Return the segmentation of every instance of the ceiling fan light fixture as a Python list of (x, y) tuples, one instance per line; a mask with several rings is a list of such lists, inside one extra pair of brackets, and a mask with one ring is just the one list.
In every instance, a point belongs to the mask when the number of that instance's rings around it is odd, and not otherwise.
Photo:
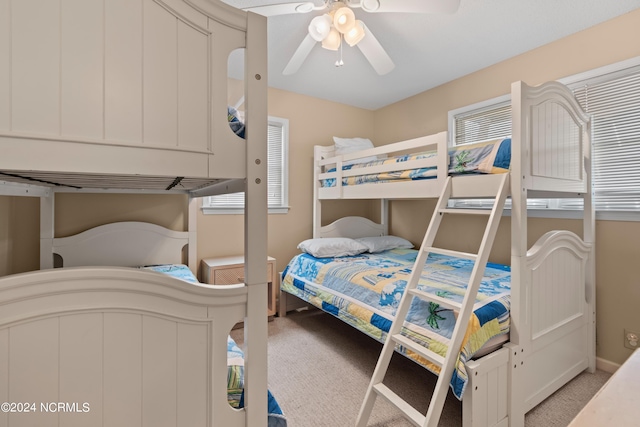
[(314, 4), (311, 2), (305, 2), (307, 3), (302, 3), (298, 5), (294, 8), (297, 13), (308, 13), (314, 10)]
[(323, 41), (329, 34), (331, 30), (331, 24), (332, 24), (330, 16), (326, 14), (319, 16), (315, 17), (311, 22), (308, 28), (309, 35), (318, 42)]
[(355, 15), (352, 9), (348, 7), (344, 6), (337, 9), (334, 14), (333, 21), (334, 26), (340, 33), (344, 34), (348, 32), (355, 24)]
[(322, 47), (326, 49), (336, 51), (340, 47), (341, 41), (341, 35), (335, 28), (331, 28), (330, 32), (324, 40), (322, 40)]
[(344, 38), (347, 43), (352, 47), (356, 45), (364, 38), (365, 34), (364, 28), (363, 26), (363, 22), (359, 20), (356, 20), (354, 25), (348, 32), (344, 34)]
[(379, 0), (362, 0), (361, 5), (362, 9), (368, 12), (373, 12), (377, 11), (380, 7), (380, 4)]

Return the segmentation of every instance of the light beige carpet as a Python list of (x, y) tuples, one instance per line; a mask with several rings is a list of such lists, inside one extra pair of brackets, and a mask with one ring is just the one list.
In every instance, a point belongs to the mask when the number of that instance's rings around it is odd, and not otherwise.
[[(290, 313), (285, 318), (275, 318), (269, 325), (269, 387), (279, 403), (288, 420), (288, 427), (343, 427), (354, 426), (360, 406), (381, 349), (381, 344), (332, 316), (315, 309)], [(611, 374), (599, 371), (594, 374), (583, 373), (526, 415), (526, 426), (560, 427), (567, 426), (570, 421), (606, 381)], [(435, 384), (436, 377), (420, 366), (398, 354), (393, 357), (385, 383), (420, 411), (426, 414), (429, 398)], [(377, 399), (368, 427), (412, 427), (395, 408), (381, 399)], [(449, 393), (439, 426), (462, 426), (462, 404)], [(243, 329), (232, 330), (232, 337), (240, 344), (243, 340)]]

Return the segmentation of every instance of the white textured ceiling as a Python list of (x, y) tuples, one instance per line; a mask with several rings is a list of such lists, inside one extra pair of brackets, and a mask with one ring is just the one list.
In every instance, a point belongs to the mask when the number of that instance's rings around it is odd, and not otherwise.
[[(268, 34), (269, 86), (293, 92), (363, 108), (374, 110), (406, 98), (611, 19), (640, 7), (640, 0), (461, 0), (459, 11), (451, 15), (395, 13), (369, 13), (354, 8), (357, 19), (361, 19), (384, 47), (396, 66), (388, 75), (378, 76), (358, 48), (345, 46), (343, 53), (344, 67), (334, 67), (338, 53), (322, 49), (318, 43), (295, 75), (283, 76), (282, 71), (306, 34), (308, 25), (312, 18), (322, 12), (278, 16), (268, 18)], [(222, 0), (231, 5), (240, 8), (269, 4), (291, 2), (287, 0)], [(588, 54), (588, 45), (584, 51)]]

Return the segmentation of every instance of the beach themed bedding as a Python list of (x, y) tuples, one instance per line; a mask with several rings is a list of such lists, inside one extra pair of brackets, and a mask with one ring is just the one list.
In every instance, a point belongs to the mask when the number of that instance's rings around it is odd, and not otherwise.
[[(381, 342), (385, 340), (417, 255), (415, 249), (399, 248), (372, 254), (367, 253), (346, 257), (316, 258), (306, 252), (294, 257), (283, 272), (281, 289), (294, 295), (335, 316)], [(507, 334), (509, 330), (510, 267), (488, 263), (474, 309), (450, 385), (455, 396), (460, 399), (469, 380), (463, 363), (469, 360), (491, 339)], [(454, 312), (414, 297), (402, 334), (441, 355), (445, 356), (455, 322)], [(419, 289), (461, 302), (473, 267), (472, 261), (431, 253), (418, 285)], [(420, 356), (401, 346), (397, 346), (396, 351), (414, 360), (438, 375), (439, 369)]]
[[(462, 174), (492, 174), (508, 172), (511, 155), (511, 139), (507, 138), (462, 145), (451, 147), (448, 152), (449, 158), (449, 174), (453, 175)], [(415, 154), (397, 156), (360, 163), (344, 165), (341, 170), (352, 170), (363, 169), (363, 175), (350, 176), (342, 178), (342, 185), (354, 185), (370, 183), (381, 183), (435, 178), (437, 172), (436, 167), (430, 167), (371, 174), (367, 174), (365, 168), (378, 165), (385, 165), (435, 157), (436, 152), (424, 152)], [(336, 178), (331, 178), (322, 181), (322, 187), (332, 187), (336, 185)], [(337, 169), (333, 168), (326, 171), (333, 172)]]
[[(237, 345), (233, 339), (229, 336), (227, 342), (227, 357), (228, 373), (227, 398), (230, 405), (235, 408), (244, 408), (244, 356), (242, 351)], [(166, 264), (162, 265), (155, 265), (142, 267), (142, 268), (162, 273), (192, 283), (198, 283), (197, 279), (187, 265), (181, 265)], [(268, 427), (287, 427), (287, 422), (278, 403), (269, 390), (268, 392)]]

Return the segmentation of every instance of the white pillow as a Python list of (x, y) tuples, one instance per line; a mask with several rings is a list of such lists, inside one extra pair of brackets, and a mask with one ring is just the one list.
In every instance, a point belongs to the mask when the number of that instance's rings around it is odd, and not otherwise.
[[(373, 142), (366, 138), (340, 138), (334, 136), (333, 138), (335, 145), (335, 155), (341, 155), (348, 154), (372, 148), (374, 148)], [(360, 163), (365, 163), (377, 160), (377, 156), (370, 156), (343, 162), (343, 166), (345, 166)]]
[(321, 258), (347, 256), (356, 255), (367, 251), (369, 248), (362, 243), (350, 238), (318, 238), (314, 239), (308, 239), (300, 243), (297, 248), (304, 252), (309, 254), (317, 258)]
[(368, 252), (373, 253), (381, 252), (386, 250), (398, 248), (405, 248), (409, 249), (415, 246), (409, 241), (403, 238), (397, 236), (389, 235), (383, 236), (378, 236), (359, 238), (355, 240), (363, 244), (368, 247)]

